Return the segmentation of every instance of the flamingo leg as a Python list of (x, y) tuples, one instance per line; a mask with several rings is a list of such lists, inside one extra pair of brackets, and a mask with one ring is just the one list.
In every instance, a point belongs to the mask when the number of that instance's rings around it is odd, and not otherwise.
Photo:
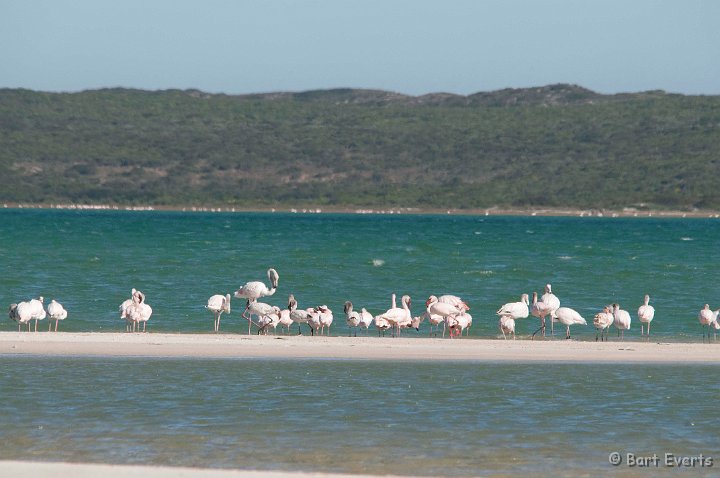
[(48, 323), (49, 325), (48, 331), (51, 331), (52, 329), (52, 324), (50, 320), (49, 321)]
[(58, 328), (58, 322), (60, 321), (56, 320), (55, 328), (55, 332), (57, 332)]
[(652, 323), (648, 322), (647, 329), (647, 334), (649, 338), (650, 332), (650, 324)]
[(570, 339), (571, 337), (570, 338), (570, 333), (569, 326), (567, 326), (566, 331), (566, 339)]
[(501, 330), (503, 334), (504, 339), (507, 340), (507, 339), (504, 329), (501, 328)]
[(554, 314), (551, 314), (550, 320), (551, 324), (551, 336), (554, 336)]

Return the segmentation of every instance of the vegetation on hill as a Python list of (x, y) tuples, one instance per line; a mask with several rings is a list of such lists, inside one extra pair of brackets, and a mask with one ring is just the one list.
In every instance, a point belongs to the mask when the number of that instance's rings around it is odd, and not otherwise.
[(539, 88), (497, 91), (466, 96), (436, 94), (414, 97), (389, 92), (347, 89), (235, 96), (206, 94), (195, 90), (148, 91), (113, 89), (68, 93), (48, 93), (17, 89), (0, 89), (0, 202), (183, 205), (198, 204), (245, 208), (277, 206), (389, 206), (429, 208), (540, 207), (690, 209), (720, 209), (720, 96), (680, 96), (661, 92), (603, 95), (572, 85), (553, 85)]

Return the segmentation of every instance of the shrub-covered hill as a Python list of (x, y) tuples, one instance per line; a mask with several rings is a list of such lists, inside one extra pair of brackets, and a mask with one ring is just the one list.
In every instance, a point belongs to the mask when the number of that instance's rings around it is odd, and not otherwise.
[(466, 96), (436, 94), (414, 97), (383, 91), (345, 89), (235, 96), (189, 91), (94, 90), (77, 93), (48, 93), (17, 89), (0, 89), (0, 201), (34, 203), (62, 202), (170, 205), (198, 204), (249, 208), (275, 206), (391, 206), (433, 208), (531, 207), (720, 209), (720, 96), (681, 96), (658, 91), (604, 96), (573, 85), (553, 85), (539, 88), (503, 90)]

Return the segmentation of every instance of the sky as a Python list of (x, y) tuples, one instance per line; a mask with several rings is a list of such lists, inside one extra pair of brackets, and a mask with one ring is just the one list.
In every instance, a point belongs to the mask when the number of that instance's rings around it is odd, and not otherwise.
[(0, 0), (0, 86), (47, 91), (76, 91), (109, 87), (124, 87), (154, 90), (176, 88), (235, 94), (351, 87), (387, 90), (412, 95), (440, 92), (461, 94), (562, 83), (576, 84), (603, 93), (632, 92), (658, 89), (683, 94), (720, 94), (720, 0), (179, 0)]

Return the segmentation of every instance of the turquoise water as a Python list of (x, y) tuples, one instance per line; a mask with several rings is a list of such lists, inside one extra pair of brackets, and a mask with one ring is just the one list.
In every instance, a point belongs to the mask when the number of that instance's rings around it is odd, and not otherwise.
[[(56, 460), (211, 467), (442, 476), (496, 475), (592, 476), (634, 474), (639, 470), (608, 465), (609, 452), (714, 456), (718, 461), (718, 385), (715, 366), (430, 362), (110, 358), (0, 357), (0, 459)], [(696, 311), (719, 295), (720, 220), (513, 217), (250, 214), (25, 210), (0, 210), (0, 303), (7, 304), (39, 295), (60, 300), (70, 312), (61, 331), (124, 331), (116, 309), (133, 286), (144, 291), (154, 310), (148, 331), (212, 333), (212, 317), (202, 308), (212, 293), (231, 293), (247, 280), (263, 279), (270, 265), (280, 272), (280, 290), (266, 301), (283, 307), (291, 291), (303, 307), (325, 303), (336, 311), (335, 335), (346, 334), (341, 306), (346, 299), (375, 313), (388, 309), (390, 293), (412, 295), (416, 315), (429, 294), (453, 293), (464, 297), (472, 307), (474, 336), (497, 337), (495, 309), (550, 282), (563, 304), (577, 309), (588, 319), (605, 304), (617, 301), (634, 315), (646, 292), (657, 310), (653, 330), (658, 340), (701, 341)], [(237, 300), (232, 314), (221, 325), (224, 332), (246, 333)], [(592, 327), (575, 327), (572, 334), (580, 340), (595, 340)], [(526, 335), (536, 328), (536, 320), (519, 321), (518, 333)], [(16, 330), (14, 322), (0, 319), (0, 331)], [(637, 321), (625, 339), (640, 340)], [(425, 337), (428, 329), (424, 329), (409, 336)], [(676, 470), (652, 469), (649, 475)]]
[[(596, 476), (634, 471), (625, 467), (614, 468), (607, 462), (610, 452), (713, 456), (719, 459), (717, 398), (720, 393), (715, 366), (579, 365), (528, 363), (409, 363), (300, 360), (99, 359), (44, 357), (1, 357), (0, 362), (0, 459), (52, 460), (231, 468), (443, 476), (495, 475), (510, 476)], [(658, 476), (654, 468), (647, 476)]]
[[(124, 331), (117, 309), (133, 286), (145, 292), (154, 312), (148, 326), (149, 331), (178, 332), (212, 332), (212, 317), (203, 307), (211, 294), (231, 293), (248, 280), (266, 280), (266, 268), (275, 267), (281, 276), (278, 292), (266, 302), (285, 307), (288, 293), (294, 293), (302, 308), (326, 303), (335, 313), (334, 335), (346, 334), (341, 305), (348, 299), (376, 314), (390, 307), (390, 293), (409, 294), (413, 299), (413, 314), (419, 315), (429, 294), (451, 293), (462, 296), (470, 305), (474, 320), (471, 336), (498, 337), (495, 310), (505, 302), (516, 301), (522, 293), (540, 292), (548, 281), (564, 305), (575, 308), (588, 320), (607, 303), (618, 302), (633, 315), (633, 326), (626, 338), (640, 338), (636, 312), (646, 292), (657, 310), (652, 332), (661, 340), (701, 340), (697, 313), (707, 301), (714, 308), (720, 307), (720, 219), (696, 219), (453, 216), (443, 215), (365, 215), (265, 213), (206, 213), (39, 210), (0, 209), (0, 305), (39, 296), (60, 301), (69, 311), (69, 317), (59, 328), (66, 331)], [(236, 300), (230, 318), (223, 318), (221, 331), (242, 333), (245, 328), (239, 316), (243, 305)], [(572, 334), (579, 339), (595, 340), (593, 327), (575, 326)], [(536, 329), (536, 319), (518, 322), (518, 333), (525, 336)], [(15, 324), (6, 318), (0, 321), (0, 330), (15, 330)], [(418, 335), (427, 334), (427, 323)]]

